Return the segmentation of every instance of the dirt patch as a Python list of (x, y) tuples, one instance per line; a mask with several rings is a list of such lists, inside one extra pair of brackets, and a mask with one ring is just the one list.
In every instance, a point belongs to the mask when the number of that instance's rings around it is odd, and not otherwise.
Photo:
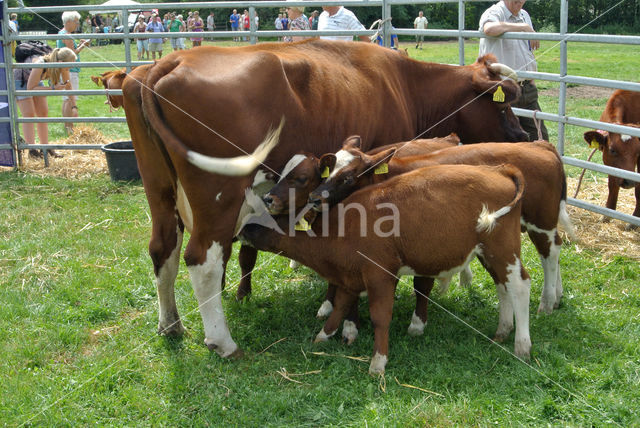
[[(567, 98), (594, 99), (608, 99), (615, 89), (591, 86), (584, 86), (571, 87), (567, 87)], [(559, 88), (548, 88), (550, 89), (541, 90), (540, 95), (555, 97), (559, 97)]]

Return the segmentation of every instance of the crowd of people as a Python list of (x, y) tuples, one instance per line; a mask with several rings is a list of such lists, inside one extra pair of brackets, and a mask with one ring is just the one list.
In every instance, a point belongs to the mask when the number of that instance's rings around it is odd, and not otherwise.
[[(538, 41), (504, 39), (496, 37), (505, 32), (534, 32), (530, 17), (523, 7), (526, 0), (501, 0), (485, 11), (480, 20), (479, 29), (490, 37), (481, 39), (479, 54), (492, 53), (503, 63), (517, 70), (534, 71), (538, 68), (532, 52), (540, 46)], [(307, 16), (303, 6), (289, 6), (273, 21), (276, 30), (293, 31), (317, 30), (321, 31), (342, 30), (366, 30), (353, 12), (341, 6), (323, 6), (320, 14), (316, 9)], [(215, 14), (211, 11), (204, 21), (198, 11), (192, 11), (185, 20), (182, 15), (171, 11), (162, 17), (156, 12), (139, 15), (132, 31), (136, 33), (193, 32), (216, 31)], [(19, 90), (44, 89), (79, 89), (79, 67), (71, 66), (67, 68), (54, 68), (14, 69), (15, 88)], [(82, 22), (79, 12), (63, 12), (61, 35), (70, 35), (77, 32), (88, 33), (108, 31), (119, 24), (117, 17), (104, 18), (99, 14), (89, 15)], [(70, 62), (80, 61), (80, 52), (91, 44), (90, 40), (77, 40), (70, 36), (56, 41), (56, 48), (49, 54), (29, 57), (24, 61), (29, 63)], [(19, 96), (16, 103), (24, 117), (48, 117), (47, 98), (40, 96)], [(148, 38), (136, 38), (138, 60), (162, 58), (164, 39), (150, 33)], [(537, 89), (533, 80), (524, 80), (521, 84), (523, 96), (514, 106), (534, 110), (540, 110)], [(36, 130), (41, 144), (48, 144), (48, 123), (23, 123), (23, 136), (27, 144), (35, 144)], [(248, 9), (240, 15), (234, 8), (227, 23), (232, 31), (249, 31), (251, 27), (251, 18)], [(78, 117), (78, 107), (75, 96), (63, 96), (62, 117)], [(519, 118), (523, 127), (529, 134), (531, 139), (535, 139), (537, 130), (531, 119)], [(429, 21), (420, 10), (413, 24), (415, 29), (426, 29)], [(170, 38), (173, 51), (186, 49), (185, 37)], [(10, 15), (9, 30), (17, 34), (19, 30), (17, 14)], [(332, 35), (322, 35), (321, 39), (352, 41), (354, 36)], [(193, 48), (202, 45), (203, 36), (194, 34), (190, 39)], [(307, 38), (299, 34), (280, 38), (285, 42), (293, 42)], [(424, 36), (420, 35), (415, 38), (415, 49), (422, 49)], [(64, 127), (68, 134), (73, 133), (73, 123), (67, 122)], [(30, 157), (42, 157), (42, 153), (37, 150), (29, 150)], [(548, 139), (547, 128), (542, 124), (540, 132), (544, 139)], [(253, 28), (259, 29), (259, 16), (254, 14)], [(397, 48), (398, 42), (397, 36), (392, 36), (392, 47)], [(369, 36), (363, 35), (357, 38), (369, 43)], [(55, 157), (61, 156), (52, 149), (48, 153)], [(233, 41), (240, 41), (243, 37), (233, 36)], [(379, 35), (376, 42), (382, 45), (382, 39)], [(43, 80), (48, 80), (48, 85), (44, 85)]]

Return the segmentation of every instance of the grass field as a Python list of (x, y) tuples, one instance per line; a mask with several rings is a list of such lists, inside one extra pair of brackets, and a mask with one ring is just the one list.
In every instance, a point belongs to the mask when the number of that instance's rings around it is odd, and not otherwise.
[[(549, 316), (535, 316), (542, 283), (542, 271), (532, 244), (523, 239), (523, 259), (532, 279), (531, 321), (532, 359), (528, 365), (512, 357), (513, 334), (503, 348), (488, 341), (497, 327), (497, 296), (491, 280), (476, 261), (472, 266), (476, 277), (470, 290), (454, 287), (446, 296), (434, 295), (424, 336), (417, 338), (406, 335), (414, 303), (409, 279), (399, 286), (390, 335), (390, 359), (384, 379), (366, 374), (374, 337), (365, 301), (360, 306), (363, 323), (357, 341), (349, 347), (335, 339), (320, 345), (310, 343), (323, 324), (314, 317), (325, 290), (325, 282), (308, 269), (291, 270), (286, 259), (262, 252), (254, 276), (254, 294), (245, 304), (236, 302), (233, 295), (240, 275), (235, 253), (229, 264), (223, 303), (233, 338), (245, 349), (246, 357), (237, 361), (222, 360), (207, 350), (197, 306), (183, 262), (175, 285), (178, 307), (189, 332), (180, 340), (156, 336), (157, 308), (152, 265), (146, 250), (151, 227), (146, 200), (140, 184), (113, 184), (106, 175), (77, 181), (6, 170), (0, 174), (0, 284), (0, 379), (0, 423), (8, 425), (139, 425), (342, 426), (640, 426), (640, 299), (638, 262), (625, 253), (604, 259), (598, 249), (566, 242), (560, 259), (566, 293), (561, 308)], [(570, 48), (570, 73), (636, 81), (639, 58), (631, 65), (627, 47), (576, 44)], [(425, 43), (424, 52), (408, 46), (410, 55), (436, 61), (456, 62), (456, 43)], [(569, 113), (597, 119), (607, 98), (570, 98)], [(81, 116), (108, 115), (103, 97), (81, 99)], [(582, 128), (569, 128), (567, 151), (584, 158), (589, 150), (581, 140)], [(124, 58), (119, 46), (111, 45), (83, 53), (82, 60)], [(557, 52), (543, 43), (540, 71), (557, 70)], [(112, 139), (127, 139), (126, 125), (96, 125)], [(550, 95), (541, 96), (544, 111), (556, 111), (556, 100)], [(81, 88), (91, 88), (90, 70), (83, 70)], [(478, 45), (468, 42), (467, 61), (473, 61)], [(54, 139), (62, 136), (62, 125), (51, 126)], [(552, 90), (555, 84), (540, 82), (541, 91)], [(51, 116), (59, 110), (51, 99)]]

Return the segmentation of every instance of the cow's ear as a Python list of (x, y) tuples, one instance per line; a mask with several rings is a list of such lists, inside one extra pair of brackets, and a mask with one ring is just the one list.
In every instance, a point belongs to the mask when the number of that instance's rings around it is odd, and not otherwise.
[(101, 86), (102, 84), (102, 77), (98, 76), (91, 76), (91, 79), (96, 85)]
[(483, 67), (474, 72), (472, 80), (472, 84), (474, 89), (478, 95), (490, 96), (494, 102), (501, 104), (514, 102), (520, 97), (521, 93), (520, 87), (517, 83), (510, 79), (500, 80), (493, 80), (490, 78), (491, 74), (488, 68)]
[(607, 145), (609, 138), (608, 132), (592, 131), (588, 131), (584, 133), (584, 139), (590, 147), (598, 149), (603, 152)]
[(396, 152), (398, 148), (394, 147), (370, 156), (366, 155), (363, 159), (367, 168), (369, 168), (373, 166), (377, 167), (382, 166), (387, 163)]
[(334, 169), (336, 162), (336, 158), (335, 154), (329, 153), (330, 154), (326, 154), (321, 157), (319, 163), (320, 167), (320, 171), (322, 171), (323, 178), (327, 178), (323, 176), (326, 174), (325, 173), (325, 169), (327, 172)]
[(343, 148), (346, 149), (351, 148), (356, 149), (360, 149), (361, 147), (361, 137), (358, 135), (354, 135), (349, 137), (343, 142)]

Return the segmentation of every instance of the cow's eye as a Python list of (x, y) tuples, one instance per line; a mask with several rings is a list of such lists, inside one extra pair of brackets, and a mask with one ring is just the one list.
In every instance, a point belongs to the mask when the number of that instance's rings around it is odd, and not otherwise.
[(295, 179), (296, 183), (300, 185), (304, 185), (308, 182), (308, 178), (306, 177), (300, 177)]
[(343, 183), (349, 185), (353, 184), (354, 180), (355, 179), (351, 176), (347, 176), (343, 181)]

